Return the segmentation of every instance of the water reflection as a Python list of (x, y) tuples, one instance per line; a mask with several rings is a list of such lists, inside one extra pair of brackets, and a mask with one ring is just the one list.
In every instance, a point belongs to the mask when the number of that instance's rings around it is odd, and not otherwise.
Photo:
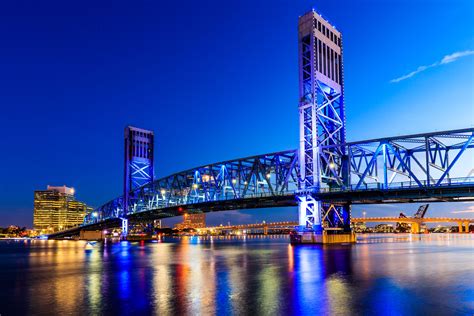
[(473, 272), (472, 267), (474, 236), (436, 235), (411, 237), (410, 236), (368, 237), (356, 245), (330, 246), (290, 246), (287, 238), (193, 238), (173, 239), (158, 243), (123, 242), (119, 243), (99, 243), (91, 250), (85, 250), (85, 243), (69, 241), (0, 242), (0, 281), (11, 286), (9, 291), (0, 291), (0, 314), (5, 315), (40, 314), (145, 314), (170, 315), (256, 314), (261, 315), (296, 314), (311, 315), (316, 313), (344, 315), (365, 314), (465, 314), (474, 310)]
[(85, 286), (86, 292), (86, 296), (91, 310), (95, 312), (100, 312), (101, 300), (102, 296), (101, 289), (103, 285), (106, 286), (108, 282), (107, 278), (107, 274), (102, 274), (102, 258), (99, 251), (87, 250), (89, 251), (85, 251), (85, 272), (86, 282)]

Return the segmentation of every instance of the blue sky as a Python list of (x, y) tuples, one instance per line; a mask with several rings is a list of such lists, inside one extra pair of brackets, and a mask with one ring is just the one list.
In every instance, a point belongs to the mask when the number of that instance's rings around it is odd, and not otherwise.
[[(120, 194), (122, 190), (123, 127), (129, 124), (155, 130), (156, 176), (164, 176), (173, 172), (212, 162), (297, 147), (298, 132), (297, 18), (313, 7), (344, 33), (345, 96), (348, 140), (470, 127), (474, 125), (474, 26), (474, 3), (470, 1), (276, 1), (182, 1), (178, 3), (158, 1), (41, 1), (5, 1), (0, 4), (1, 49), (0, 54), (0, 129), (1, 135), (0, 226), (16, 223), (29, 226), (32, 222), (33, 191), (51, 185), (68, 185), (76, 188), (78, 198), (96, 206)], [(279, 217), (292, 212), (261, 211), (255, 216)], [(437, 204), (440, 212), (449, 212), (460, 205)], [(391, 210), (377, 208), (378, 213)]]

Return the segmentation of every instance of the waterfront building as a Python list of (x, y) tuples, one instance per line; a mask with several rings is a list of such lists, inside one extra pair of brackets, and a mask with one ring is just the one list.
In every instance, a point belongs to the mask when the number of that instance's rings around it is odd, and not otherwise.
[(34, 218), (33, 222), (34, 226), (34, 230), (41, 234), (50, 233), (74, 227), (83, 223), (84, 217), (87, 212), (93, 210), (84, 203), (76, 200), (74, 194), (74, 189), (65, 186), (59, 187), (50, 186), (48, 185), (46, 190), (34, 191)]
[(394, 228), (393, 225), (389, 224), (379, 224), (375, 226), (374, 232), (379, 233), (392, 233), (394, 232)]
[(202, 228), (206, 227), (205, 218), (205, 213), (200, 213), (198, 214), (184, 214), (183, 217), (183, 222), (175, 225), (175, 228), (179, 230), (189, 229), (193, 229)]
[(357, 222), (352, 224), (353, 231), (356, 233), (364, 233), (366, 231), (367, 227), (365, 222)]

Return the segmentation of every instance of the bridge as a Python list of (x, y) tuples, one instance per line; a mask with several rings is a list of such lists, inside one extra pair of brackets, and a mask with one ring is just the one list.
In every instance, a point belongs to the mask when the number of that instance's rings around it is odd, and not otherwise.
[(292, 221), (282, 221), (278, 222), (266, 222), (249, 224), (233, 225), (223, 225), (211, 227), (199, 228), (196, 230), (201, 233), (203, 232), (208, 233), (226, 231), (230, 231), (239, 232), (248, 231), (246, 232), (258, 230), (262, 231), (264, 235), (268, 234), (269, 230), (280, 230), (284, 229), (287, 230), (294, 229), (294, 227), (298, 225), (298, 222)]
[(153, 176), (153, 132), (130, 127), (126, 129), (125, 148), (125, 177), (124, 194), (106, 203), (87, 215), (81, 227), (49, 235), (53, 238), (74, 234), (81, 230), (109, 228), (122, 225), (122, 231), (126, 236), (129, 222), (143, 221), (193, 213), (241, 209), (293, 206), (298, 205), (298, 230), (302, 235), (312, 234), (311, 240), (322, 240), (318, 235), (331, 234), (350, 234), (351, 204), (456, 201), (474, 201), (474, 128), (401, 136), (388, 137), (352, 142), (346, 142), (345, 119), (345, 108), (343, 91), (342, 39), (339, 32), (313, 10), (299, 18), (299, 62), (300, 96), (299, 103), (300, 141), (298, 149), (272, 153), (209, 164), (180, 172), (155, 180)]
[[(319, 188), (311, 191), (316, 198), (335, 202), (350, 202), (354, 204), (450, 201), (474, 201), (474, 176), (452, 177), (459, 157), (468, 149), (474, 148), (473, 136), (474, 129), (469, 129), (403, 136), (349, 143), (345, 144), (345, 150), (351, 154), (351, 162), (346, 177), (353, 179), (348, 186)], [(130, 193), (128, 208), (128, 216), (138, 219), (156, 219), (181, 215), (185, 212), (205, 212), (238, 209), (287, 206), (297, 205), (296, 197), (299, 193), (299, 162), (297, 149), (281, 152), (268, 154), (215, 163), (191, 169), (162, 178), (136, 189)], [(92, 224), (122, 216), (124, 198), (121, 196), (103, 205), (86, 216), (85, 223)], [(433, 179), (433, 170), (438, 171), (439, 177)], [(445, 163), (454, 155), (450, 164)], [(398, 177), (406, 181), (394, 181)], [(441, 157), (444, 163), (437, 161)], [(385, 147), (384, 152), (379, 149)]]
[(413, 218), (405, 217), (407, 218), (395, 217), (372, 217), (368, 218), (351, 218), (352, 223), (358, 223), (376, 222), (378, 223), (383, 222), (404, 223), (411, 224), (411, 233), (420, 233), (420, 228), (422, 224), (429, 223), (457, 223), (460, 233), (469, 233), (469, 224), (474, 223), (474, 219), (466, 218), (450, 218), (446, 217), (428, 218)]

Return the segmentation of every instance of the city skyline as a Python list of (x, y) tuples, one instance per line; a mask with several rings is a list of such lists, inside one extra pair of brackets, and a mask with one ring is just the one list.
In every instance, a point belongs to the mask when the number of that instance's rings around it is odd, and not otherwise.
[[(96, 207), (122, 193), (122, 130), (128, 124), (154, 130), (156, 140), (156, 177), (211, 162), (297, 147), (297, 67), (295, 17), (304, 13), (309, 7), (292, 8), (288, 13), (284, 4), (277, 3), (263, 21), (256, 19), (265, 9), (257, 4), (250, 13), (244, 9), (252, 5), (236, 8), (250, 25), (235, 25), (236, 21), (217, 18), (218, 7), (208, 12), (201, 7), (190, 11), (204, 13), (222, 23), (237, 43), (224, 38), (227, 34), (211, 23), (203, 23), (203, 17), (190, 14), (181, 26), (178, 14), (164, 17), (159, 6), (148, 12), (145, 5), (133, 8), (127, 31), (112, 29), (118, 25), (122, 6), (107, 14), (103, 8), (94, 8), (89, 12), (75, 12), (71, 17), (86, 29), (76, 28), (71, 21), (61, 18), (63, 31), (53, 25), (66, 8), (62, 5), (52, 11), (53, 22), (43, 21), (37, 32), (37, 37), (21, 42), (10, 39), (8, 51), (1, 53), (14, 63), (6, 65), (2, 98), (7, 114), (0, 122), (7, 136), (6, 146), (20, 153), (20, 157), (1, 157), (3, 165), (21, 164), (23, 168), (9, 168), (1, 184), (0, 226), (6, 226), (12, 218), (17, 218), (20, 225), (27, 222), (32, 213), (32, 191), (47, 184), (58, 185), (68, 184), (76, 188), (81, 200)], [(376, 18), (376, 8), (351, 8), (331, 15), (330, 21), (343, 31), (345, 55), (344, 61), (348, 136), (349, 141), (376, 137), (469, 127), (474, 123), (473, 95), (469, 87), (473, 85), (472, 31), (459, 29), (463, 18), (472, 18), (472, 4), (460, 1), (457, 7), (428, 8), (427, 16), (418, 20), (397, 18), (397, 14), (415, 14), (402, 10), (411, 4), (405, 3), (383, 19), (372, 22), (386, 25), (395, 21), (408, 21), (398, 25), (399, 29), (389, 28), (386, 35), (368, 25), (367, 20)], [(41, 39), (50, 41), (49, 49), (42, 48), (38, 56), (13, 56), (14, 51), (34, 44)], [(99, 52), (119, 53), (108, 60), (99, 58), (90, 47), (80, 46), (92, 42)], [(173, 30), (164, 22), (152, 24), (153, 13), (178, 24), (178, 30)], [(470, 97), (457, 100), (456, 107), (445, 108), (453, 95), (466, 92)], [(397, 35), (411, 28), (423, 31), (424, 37)], [(441, 16), (442, 10), (452, 10), (442, 26), (432, 22)], [(466, 203), (455, 206), (454, 212), (470, 211), (474, 205)], [(414, 48), (412, 52), (390, 47), (395, 39), (400, 45)], [(186, 34), (187, 45), (176, 42), (175, 34)], [(318, 11), (329, 13), (336, 4), (324, 5)], [(20, 88), (24, 88), (33, 94), (16, 98)], [(65, 30), (71, 31), (76, 43), (64, 37)], [(429, 210), (448, 212), (449, 204)], [(76, 62), (69, 55), (74, 48), (78, 48)], [(423, 8), (421, 2), (413, 5), (415, 13)], [(362, 14), (362, 19), (350, 20), (351, 14)], [(7, 19), (6, 23), (17, 32), (14, 21)], [(16, 123), (21, 127), (16, 134), (10, 132)], [(199, 26), (197, 30), (188, 30), (188, 23)], [(22, 115), (25, 109), (33, 112), (27, 118)], [(210, 52), (206, 49), (211, 42), (216, 51)], [(101, 46), (100, 41), (106, 39), (110, 47)], [(192, 45), (192, 54), (181, 53)], [(281, 211), (270, 210), (266, 215), (271, 216)], [(27, 7), (19, 17), (27, 18)], [(271, 30), (264, 22), (274, 21)], [(374, 80), (370, 89), (364, 82)], [(35, 21), (29, 21), (24, 28), (31, 27)], [(7, 82), (8, 75), (13, 75), (13, 82)], [(369, 126), (370, 130), (360, 130), (360, 126)], [(246, 215), (252, 211), (236, 211)], [(438, 120), (441, 112), (445, 121)], [(152, 29), (141, 30), (150, 24)], [(383, 62), (384, 71), (378, 71)], [(46, 82), (38, 83), (40, 76)], [(115, 22), (105, 26), (105, 21)]]

